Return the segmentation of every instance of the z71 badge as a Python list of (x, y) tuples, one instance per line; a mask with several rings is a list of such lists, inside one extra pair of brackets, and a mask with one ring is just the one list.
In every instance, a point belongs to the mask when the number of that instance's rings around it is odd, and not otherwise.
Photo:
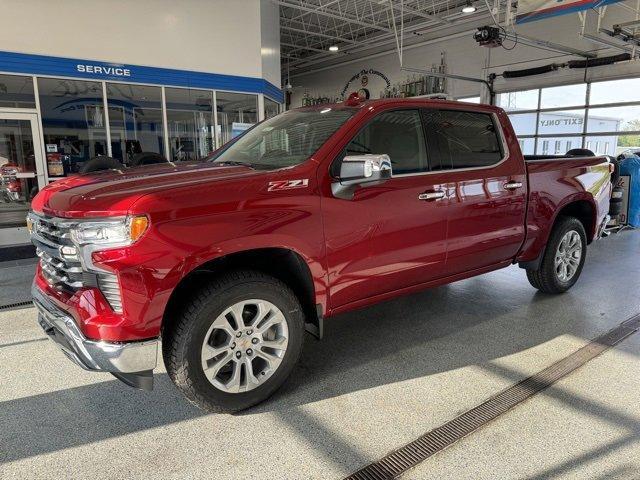
[(298, 179), (294, 180), (289, 180), (275, 181), (269, 182), (268, 187), (268, 191), (277, 191), (295, 189), (300, 188), (304, 188), (308, 187), (308, 179)]

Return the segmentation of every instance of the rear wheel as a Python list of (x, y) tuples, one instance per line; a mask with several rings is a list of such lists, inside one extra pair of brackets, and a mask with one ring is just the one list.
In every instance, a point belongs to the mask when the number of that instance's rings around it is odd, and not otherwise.
[(200, 408), (210, 411), (239, 411), (263, 401), (276, 391), (290, 374), (300, 355), (304, 330), (304, 319), (301, 306), (292, 291), (279, 280), (259, 272), (249, 271), (234, 271), (220, 277), (201, 290), (186, 306), (177, 321), (163, 334), (163, 355), (169, 376), (186, 397)]
[(561, 293), (566, 291), (575, 284), (581, 273), (586, 256), (586, 235), (582, 223), (574, 217), (561, 217), (557, 221), (549, 238), (542, 261), (537, 270), (527, 269), (527, 277), (532, 286), (545, 293)]

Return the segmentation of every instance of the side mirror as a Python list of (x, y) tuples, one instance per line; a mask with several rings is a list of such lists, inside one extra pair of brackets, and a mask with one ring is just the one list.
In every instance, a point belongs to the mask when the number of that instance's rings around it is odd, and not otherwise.
[(340, 176), (332, 185), (332, 192), (335, 197), (345, 199), (352, 199), (354, 190), (358, 186), (364, 187), (382, 183), (392, 177), (392, 168), (389, 156), (385, 154), (373, 155), (368, 154), (364, 155), (358, 155), (346, 156), (342, 161), (340, 168)]

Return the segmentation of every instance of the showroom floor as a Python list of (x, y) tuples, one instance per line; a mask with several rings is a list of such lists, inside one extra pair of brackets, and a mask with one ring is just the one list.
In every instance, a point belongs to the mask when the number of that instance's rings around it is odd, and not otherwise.
[[(564, 357), (640, 311), (640, 232), (623, 232), (592, 245), (580, 283), (564, 296), (548, 296), (531, 289), (522, 270), (514, 267), (331, 319), (326, 323), (326, 338), (321, 343), (309, 338), (300, 366), (284, 389), (266, 403), (239, 415), (206, 415), (185, 402), (161, 370), (156, 374), (156, 388), (151, 394), (130, 389), (108, 375), (84, 372), (70, 363), (40, 331), (33, 308), (0, 311), (0, 478), (210, 478), (338, 479), (444, 423), (509, 386)], [(407, 479), (458, 478), (640, 478), (640, 413), (636, 405), (640, 394), (640, 333), (636, 333), (551, 387), (403, 475)], [(0, 268), (0, 306), (26, 299), (33, 264)]]

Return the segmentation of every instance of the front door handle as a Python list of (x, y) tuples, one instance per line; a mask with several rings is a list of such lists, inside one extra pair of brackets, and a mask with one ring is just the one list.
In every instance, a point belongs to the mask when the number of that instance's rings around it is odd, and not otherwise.
[(505, 184), (504, 183), (504, 188), (508, 190), (514, 190), (522, 187), (523, 186), (522, 182), (519, 182), (511, 181)]
[(441, 199), (445, 197), (445, 192), (441, 191), (435, 191), (431, 192), (426, 192), (418, 195), (418, 199), (422, 201), (436, 201)]

